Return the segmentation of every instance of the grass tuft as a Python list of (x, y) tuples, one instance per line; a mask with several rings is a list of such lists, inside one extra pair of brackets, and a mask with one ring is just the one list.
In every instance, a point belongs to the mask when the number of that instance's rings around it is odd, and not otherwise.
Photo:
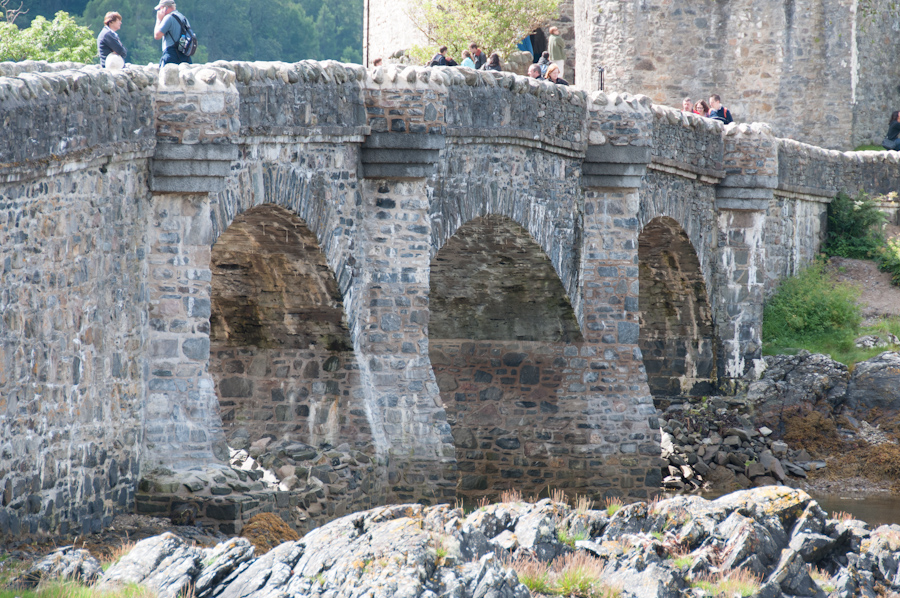
[(583, 598), (620, 598), (622, 589), (607, 585), (602, 580), (605, 568), (603, 562), (583, 552), (577, 552), (558, 558), (551, 563), (544, 563), (532, 558), (520, 558), (513, 561), (510, 565), (516, 572), (520, 581), (534, 594), (573, 596)]
[(761, 585), (759, 576), (745, 569), (734, 569), (727, 572), (722, 572), (705, 576), (692, 583), (692, 587), (699, 588), (715, 596), (735, 596), (746, 597), (755, 594)]
[(622, 499), (618, 497), (606, 497), (605, 502), (606, 507), (607, 515), (611, 517), (624, 506)]

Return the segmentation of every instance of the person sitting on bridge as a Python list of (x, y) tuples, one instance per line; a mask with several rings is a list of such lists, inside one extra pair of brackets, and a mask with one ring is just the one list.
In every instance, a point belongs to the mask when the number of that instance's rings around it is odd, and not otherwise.
[(717, 93), (710, 96), (709, 101), (710, 111), (708, 117), (719, 121), (727, 125), (733, 122), (733, 118), (729, 110), (722, 105), (720, 96)]
[(546, 79), (547, 79), (559, 85), (564, 85), (568, 86), (570, 84), (560, 76), (560, 70), (558, 64), (552, 63), (547, 67)]
[(887, 150), (900, 151), (900, 111), (894, 111), (891, 115), (889, 123), (889, 128), (886, 136), (881, 145)]
[(447, 46), (441, 46), (438, 52), (431, 60), (428, 64), (428, 66), (459, 66), (451, 57), (447, 56)]
[(541, 70), (538, 65), (534, 63), (528, 66), (527, 76), (530, 78), (541, 79)]
[(476, 69), (475, 63), (473, 59), (469, 50), (463, 50), (462, 54), (463, 56), (463, 60), (460, 66)]

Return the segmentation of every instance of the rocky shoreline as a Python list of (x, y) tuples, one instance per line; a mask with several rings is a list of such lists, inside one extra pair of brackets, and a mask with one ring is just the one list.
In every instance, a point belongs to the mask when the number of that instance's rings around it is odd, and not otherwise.
[[(663, 488), (672, 491), (726, 491), (777, 484), (812, 489), (822, 484), (822, 475), (851, 448), (897, 445), (900, 414), (900, 353), (888, 351), (859, 364), (852, 370), (826, 356), (802, 351), (794, 356), (781, 355), (765, 358), (766, 368), (758, 380), (750, 382), (746, 391), (732, 397), (680, 397), (658, 401), (658, 418), (662, 436)], [(874, 475), (859, 491), (890, 491), (891, 479), (880, 480)], [(822, 438), (810, 438), (803, 432), (814, 432)]]
[(211, 548), (199, 548), (170, 532), (141, 541), (105, 573), (87, 552), (68, 548), (48, 556), (20, 580), (32, 582), (64, 574), (103, 590), (130, 582), (146, 586), (163, 598), (175, 598), (189, 591), (197, 598), (347, 597), (352, 596), (426, 598), (522, 598), (535, 595), (525, 583), (536, 586), (536, 572), (546, 569), (550, 578), (567, 563), (579, 563), (585, 596), (619, 596), (623, 598), (680, 598), (720, 595), (729, 581), (741, 581), (744, 595), (771, 598), (794, 596), (837, 597), (874, 596), (900, 590), (900, 525), (872, 527), (861, 521), (830, 516), (803, 490), (777, 486), (739, 491), (711, 501), (695, 496), (680, 496), (655, 502), (591, 509), (583, 500), (576, 508), (548, 498), (533, 504), (517, 501), (484, 506), (469, 514), (450, 506), (397, 505), (381, 507), (343, 517), (259, 556), (246, 538), (232, 538)]

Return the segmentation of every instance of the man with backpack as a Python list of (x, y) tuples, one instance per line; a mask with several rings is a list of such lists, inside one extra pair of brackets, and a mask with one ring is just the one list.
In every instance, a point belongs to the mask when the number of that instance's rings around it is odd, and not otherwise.
[(169, 64), (192, 63), (191, 56), (196, 48), (196, 39), (188, 21), (181, 13), (177, 12), (174, 0), (161, 0), (155, 8), (157, 16), (156, 24), (154, 28), (154, 39), (162, 41), (163, 54), (159, 67)]

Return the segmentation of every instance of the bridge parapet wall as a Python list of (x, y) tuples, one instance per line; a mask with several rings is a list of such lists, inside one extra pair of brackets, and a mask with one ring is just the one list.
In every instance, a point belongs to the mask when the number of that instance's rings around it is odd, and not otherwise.
[(138, 67), (116, 72), (106, 71), (97, 67), (84, 67), (78, 70), (62, 70), (54, 72), (22, 72), (14, 77), (0, 77), (0, 104), (3, 108), (2, 124), (4, 133), (0, 140), (0, 176), (11, 175), (19, 179), (43, 174), (58, 167), (62, 161), (82, 161), (152, 149), (155, 143), (153, 95), (150, 90), (158, 82), (155, 69)]
[(658, 170), (713, 183), (724, 177), (723, 164), (723, 125), (717, 121), (690, 114), (663, 105), (651, 105), (654, 117), (652, 146), (653, 150), (652, 168)]
[(366, 74), (362, 67), (334, 62), (303, 61), (296, 63), (269, 62), (264, 63), (231, 62), (219, 61), (209, 65), (233, 72), (240, 103), (239, 118), (241, 136), (309, 135), (314, 134), (333, 136), (351, 131), (360, 134), (358, 128), (366, 125), (361, 90)]

